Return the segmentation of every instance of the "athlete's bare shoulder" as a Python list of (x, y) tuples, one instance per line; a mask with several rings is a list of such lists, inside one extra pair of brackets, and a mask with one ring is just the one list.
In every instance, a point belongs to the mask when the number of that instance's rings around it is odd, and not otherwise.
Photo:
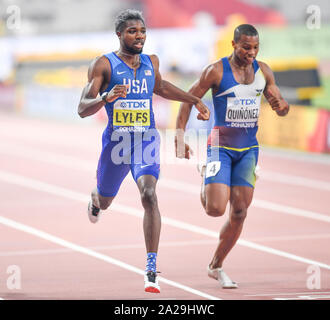
[(103, 77), (105, 82), (110, 82), (111, 74), (111, 69), (109, 61), (105, 56), (99, 56), (92, 60), (88, 69), (88, 78), (89, 80), (95, 77)]
[(260, 68), (263, 72), (263, 73), (267, 73), (272, 72), (271, 68), (267, 65), (269, 64), (264, 63), (266, 62), (260, 61), (259, 60), (257, 61)]
[(213, 73), (218, 76), (221, 75), (222, 78), (223, 68), (223, 64), (221, 59), (211, 64), (210, 63), (210, 67), (212, 72)]
[(157, 69), (158, 71), (159, 65), (159, 59), (157, 55), (155, 54), (152, 54), (148, 55), (153, 65), (154, 69)]
[(204, 82), (208, 87), (212, 87), (214, 89), (218, 88), (222, 79), (223, 69), (223, 65), (221, 60), (215, 61), (217, 62), (212, 63), (205, 67), (203, 71), (200, 79), (202, 83)]
[(270, 81), (274, 81), (274, 77), (273, 72), (269, 66), (264, 62), (260, 61), (258, 61), (258, 64), (267, 82)]

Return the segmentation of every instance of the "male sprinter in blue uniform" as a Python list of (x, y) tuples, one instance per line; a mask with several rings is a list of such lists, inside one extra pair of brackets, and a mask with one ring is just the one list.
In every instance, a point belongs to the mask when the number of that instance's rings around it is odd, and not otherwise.
[(108, 115), (109, 121), (102, 138), (102, 152), (99, 160), (97, 172), (97, 187), (92, 191), (91, 198), (88, 208), (88, 217), (92, 223), (97, 222), (100, 216), (100, 210), (105, 210), (109, 207), (117, 193), (123, 180), (130, 170), (139, 190), (144, 211), (143, 225), (147, 255), (147, 261), (145, 279), (145, 291), (159, 293), (160, 291), (156, 275), (156, 259), (160, 235), (161, 221), (155, 190), (160, 168), (159, 159), (159, 135), (155, 127), (154, 115), (152, 105), (152, 98), (153, 92), (167, 99), (180, 101), (195, 105), (199, 112), (198, 118), (206, 121), (209, 117), (209, 111), (199, 98), (183, 91), (172, 84), (162, 79), (159, 70), (159, 61), (156, 55), (146, 55), (141, 53), (146, 39), (146, 29), (144, 20), (141, 13), (135, 10), (125, 10), (118, 15), (115, 22), (116, 33), (120, 42), (120, 47), (118, 51), (107, 54), (94, 60), (88, 71), (88, 82), (83, 91), (78, 110), (79, 116), (84, 117), (92, 115), (105, 106)]
[[(256, 60), (259, 48), (259, 38), (257, 30), (251, 25), (245, 24), (237, 27), (234, 32), (233, 53), (206, 67), (201, 76), (192, 86), (189, 92), (199, 97), (203, 97), (208, 90), (212, 89), (215, 118), (215, 124), (208, 139), (207, 160), (206, 165), (201, 168), (203, 179), (201, 194), (201, 202), (207, 214), (213, 217), (223, 216), (229, 200), (230, 208), (229, 219), (225, 223), (220, 233), (219, 241), (213, 257), (207, 269), (209, 277), (218, 280), (223, 288), (237, 288), (237, 283), (233, 282), (223, 271), (222, 266), (225, 258), (240, 236), (247, 213), (248, 208), (252, 200), (256, 178), (255, 173), (259, 149), (256, 137), (261, 96), (263, 93), (273, 110), (280, 116), (285, 116), (289, 110), (289, 105), (282, 97), (275, 81), (273, 73), (265, 63)], [(177, 120), (177, 132), (176, 136), (177, 156), (181, 158), (189, 158), (190, 148), (184, 141), (184, 130), (189, 117), (192, 105), (188, 103), (182, 103)]]

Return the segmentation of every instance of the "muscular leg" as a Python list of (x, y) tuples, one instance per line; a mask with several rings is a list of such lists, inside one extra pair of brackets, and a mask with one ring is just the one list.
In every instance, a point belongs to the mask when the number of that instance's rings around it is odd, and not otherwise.
[(93, 189), (93, 190), (91, 194), (92, 202), (92, 203), (95, 207), (99, 208), (102, 210), (106, 210), (110, 205), (115, 197), (104, 197), (99, 194), (97, 188)]
[(252, 187), (240, 186), (231, 186), (230, 203), (230, 209), (229, 218), (226, 222), (221, 230), (219, 242), (210, 265), (211, 269), (222, 267), (223, 262), (225, 258), (237, 241), (241, 233), (243, 226), (243, 224), (247, 214), (247, 210), (252, 201), (254, 189)]
[(216, 217), (222, 216), (225, 212), (227, 204), (229, 199), (230, 193), (230, 189), (227, 185), (220, 183), (213, 183), (205, 186), (204, 193), (201, 193), (201, 199), (204, 199), (204, 207), (206, 212), (209, 216)]
[(227, 204), (229, 199), (230, 193), (230, 188), (226, 184), (218, 183), (212, 183), (205, 186), (204, 182), (205, 180), (205, 167), (201, 168), (202, 181), (200, 195), (200, 199), (203, 207), (208, 215), (215, 217), (222, 216), (225, 212)]
[(147, 252), (157, 252), (159, 243), (161, 224), (161, 218), (158, 206), (157, 196), (155, 191), (156, 187), (157, 180), (154, 176), (150, 175), (143, 175), (138, 178), (137, 183), (140, 192), (142, 204), (144, 208), (143, 228), (144, 232), (145, 242)]

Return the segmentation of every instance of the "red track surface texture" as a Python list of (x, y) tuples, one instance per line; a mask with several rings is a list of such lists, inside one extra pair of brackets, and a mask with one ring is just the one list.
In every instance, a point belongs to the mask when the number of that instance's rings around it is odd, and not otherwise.
[(191, 300), (218, 299), (330, 299), (330, 255), (329, 251), (330, 231), (330, 157), (289, 152), (281, 150), (261, 149), (260, 159), (261, 177), (257, 182), (254, 202), (250, 209), (241, 238), (225, 261), (224, 268), (230, 277), (239, 283), (239, 289), (225, 290), (214, 280), (207, 277), (205, 269), (213, 254), (217, 241), (218, 233), (228, 214), (220, 218), (211, 218), (205, 214), (199, 201), (200, 178), (195, 166), (182, 161), (178, 164), (162, 164), (161, 178), (157, 186), (158, 199), (163, 221), (158, 258), (161, 294), (145, 293), (143, 289), (143, 272), (146, 257), (142, 227), (142, 209), (137, 188), (131, 176), (127, 176), (112, 207), (101, 216), (100, 222), (93, 226), (88, 220), (86, 210), (90, 192), (96, 183), (95, 171), (100, 150), (103, 127), (83, 120), (73, 124), (17, 117), (1, 114), (0, 141), (0, 190), (1, 194), (0, 211), (0, 298), (5, 299), (175, 299)]

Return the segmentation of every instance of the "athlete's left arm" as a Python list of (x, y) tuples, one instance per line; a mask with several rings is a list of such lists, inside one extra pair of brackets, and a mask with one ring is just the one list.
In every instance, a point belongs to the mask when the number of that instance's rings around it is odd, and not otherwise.
[(167, 81), (162, 79), (159, 69), (159, 58), (155, 55), (149, 55), (153, 65), (155, 76), (155, 80), (154, 93), (166, 99), (184, 102), (191, 104), (194, 104), (196, 108), (199, 112), (198, 118), (201, 120), (208, 120), (210, 115), (209, 110), (205, 104), (203, 103), (201, 99), (193, 95), (182, 90), (171, 83)]
[(282, 116), (286, 116), (289, 111), (289, 105), (282, 96), (278, 87), (276, 84), (275, 79), (273, 72), (270, 67), (266, 64), (262, 62), (258, 61), (259, 65), (265, 77), (266, 81), (266, 86), (264, 91), (264, 95), (274, 111), (276, 111), (277, 115)]

